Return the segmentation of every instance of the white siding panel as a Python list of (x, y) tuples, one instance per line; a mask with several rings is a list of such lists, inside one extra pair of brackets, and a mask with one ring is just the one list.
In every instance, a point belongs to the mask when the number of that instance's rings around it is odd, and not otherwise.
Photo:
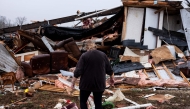
[(152, 32), (148, 30), (148, 27), (158, 28), (158, 14), (153, 13), (157, 10), (149, 8), (146, 8), (145, 23), (145, 28), (144, 37), (144, 41), (143, 45), (148, 45), (148, 49), (155, 49), (156, 47), (156, 41), (157, 43), (156, 39), (156, 35), (155, 37)]
[(181, 16), (183, 25), (186, 38), (188, 46), (189, 51), (190, 49), (190, 12), (189, 12), (185, 9), (181, 9), (180, 12), (181, 12)]
[(126, 34), (124, 38), (123, 39), (123, 40), (132, 39), (136, 41), (134, 42), (140, 42), (142, 30), (143, 21), (144, 13), (144, 8), (137, 8), (129, 7), (128, 10), (128, 14), (126, 20)]

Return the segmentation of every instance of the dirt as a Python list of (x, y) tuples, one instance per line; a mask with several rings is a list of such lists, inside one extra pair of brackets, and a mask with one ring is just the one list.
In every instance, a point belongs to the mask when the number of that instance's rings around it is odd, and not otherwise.
[[(136, 102), (136, 103), (141, 104), (151, 103), (154, 106), (158, 108), (156, 109), (190, 109), (190, 90), (185, 89), (181, 90), (173, 90), (175, 89), (169, 90), (157, 90), (155, 91), (147, 89), (141, 89), (137, 88), (139, 89), (131, 89), (123, 91), (122, 91), (126, 98)], [(65, 91), (64, 93), (45, 91), (39, 91), (38, 89), (38, 91), (34, 93), (33, 97), (27, 97), (27, 99), (23, 101), (16, 103), (15, 102), (24, 98), (25, 98), (25, 94), (22, 92), (18, 93), (18, 95), (14, 94), (16, 93), (6, 92), (6, 94), (1, 93), (0, 96), (0, 106), (2, 106), (9, 105), (9, 107), (8, 109), (53, 109), (56, 104), (58, 103), (58, 99), (66, 99), (72, 101), (70, 102), (75, 102), (79, 107), (79, 97), (75, 96), (72, 96), (68, 95)], [(175, 97), (167, 101), (163, 101), (149, 100), (143, 97), (146, 95), (150, 95), (148, 94), (169, 94), (175, 96)], [(131, 106), (132, 104), (131, 103), (124, 100), (121, 101), (115, 102), (114, 103), (116, 107), (128, 106)], [(10, 105), (11, 104), (15, 104), (14, 105)], [(108, 97), (110, 96), (105, 95)]]

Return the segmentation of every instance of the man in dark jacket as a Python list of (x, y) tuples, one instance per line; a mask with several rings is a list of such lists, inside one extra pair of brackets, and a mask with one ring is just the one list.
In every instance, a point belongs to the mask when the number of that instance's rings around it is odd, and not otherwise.
[(80, 108), (83, 109), (88, 109), (87, 106), (87, 100), (92, 91), (93, 93), (94, 102), (95, 106), (95, 109), (102, 109), (102, 95), (104, 91), (106, 86), (105, 84), (106, 78), (106, 74), (109, 75), (110, 75), (110, 82), (112, 86), (114, 84), (114, 80), (113, 73), (111, 66), (107, 57), (105, 53), (102, 52), (95, 49), (95, 43), (91, 40), (86, 40), (86, 46), (87, 52), (83, 53), (80, 58), (78, 62), (75, 70), (71, 88), (73, 89), (77, 78), (80, 77), (79, 90), (80, 88)]

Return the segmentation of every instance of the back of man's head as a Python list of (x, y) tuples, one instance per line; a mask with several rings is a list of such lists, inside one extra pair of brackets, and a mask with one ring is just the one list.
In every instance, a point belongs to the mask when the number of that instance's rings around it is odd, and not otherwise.
[(85, 44), (87, 52), (89, 50), (91, 50), (96, 49), (96, 45), (94, 40), (90, 39), (86, 39), (88, 40), (85, 40)]

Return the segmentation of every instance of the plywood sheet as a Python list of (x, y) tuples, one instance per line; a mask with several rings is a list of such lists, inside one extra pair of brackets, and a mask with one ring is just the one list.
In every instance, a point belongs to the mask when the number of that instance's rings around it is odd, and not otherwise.
[(157, 43), (156, 39), (156, 35), (155, 37), (151, 31), (148, 31), (148, 27), (158, 28), (158, 14), (153, 13), (157, 10), (154, 10), (156, 9), (146, 8), (145, 23), (144, 39), (144, 41), (143, 45), (148, 45), (148, 49), (152, 49), (156, 48), (156, 41)]
[(143, 22), (144, 12), (144, 8), (137, 8), (129, 7), (128, 9), (128, 13), (126, 19), (126, 24), (125, 26), (127, 27), (123, 27), (126, 29), (126, 33), (124, 37), (122, 38), (123, 40), (132, 39), (136, 41), (134, 42), (140, 42), (141, 38), (142, 28)]
[(190, 49), (190, 12), (189, 12), (185, 9), (181, 9), (180, 11), (183, 25), (184, 29), (187, 42), (189, 51)]

